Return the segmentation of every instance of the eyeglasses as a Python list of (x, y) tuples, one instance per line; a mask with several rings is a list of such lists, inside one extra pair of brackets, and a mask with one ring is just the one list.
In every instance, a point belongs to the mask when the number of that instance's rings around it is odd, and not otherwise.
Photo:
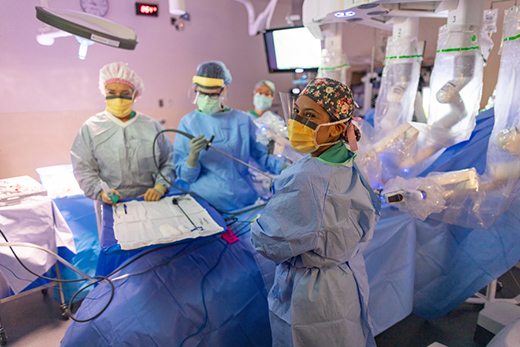
[(118, 98), (132, 100), (133, 98), (133, 94), (132, 92), (124, 91), (119, 94), (113, 91), (106, 91), (106, 99), (113, 99)]
[(213, 98), (218, 98), (221, 94), (223, 90), (223, 88), (221, 88), (219, 92), (206, 92), (199, 90), (196, 89), (195, 92), (200, 95), (205, 96), (207, 96)]

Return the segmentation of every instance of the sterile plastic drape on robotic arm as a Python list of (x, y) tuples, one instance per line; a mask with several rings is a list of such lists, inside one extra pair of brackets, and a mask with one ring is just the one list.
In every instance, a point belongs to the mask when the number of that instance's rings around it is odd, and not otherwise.
[(349, 65), (346, 55), (342, 48), (342, 34), (340, 25), (337, 23), (332, 23), (321, 26), (321, 34), (323, 35), (322, 46), (322, 55), (321, 64), (318, 70), (317, 77), (322, 78), (330, 78), (341, 82), (347, 85), (347, 73)]
[[(436, 55), (430, 83), (431, 92), (429, 114), (427, 121), (427, 126), (418, 125), (420, 131), (415, 149), (408, 153), (408, 158), (402, 161), (400, 166), (407, 177), (413, 177), (420, 173), (436, 159), (445, 148), (469, 139), (475, 125), (475, 119), (479, 109), (482, 92), (484, 63), (481, 43), (483, 0), (472, 1), (466, 0), (460, 0), (456, 9), (449, 12), (447, 25), (440, 27)], [(486, 52), (488, 47), (486, 39)]]
[[(399, 208), (404, 210), (419, 218), (429, 216), (427, 212), (415, 210), (414, 206), (419, 206), (412, 199), (408, 199), (408, 204), (396, 200), (406, 201), (406, 195), (410, 195), (416, 192), (425, 192), (423, 200), (429, 200), (424, 188), (430, 188), (432, 180), (438, 184), (443, 200), (439, 201), (435, 196), (430, 202), (437, 203), (436, 210), (432, 209), (430, 218), (451, 224), (472, 228), (486, 228), (493, 224), (509, 207), (520, 195), (520, 189), (518, 184), (520, 177), (520, 138), (519, 134), (520, 114), (520, 101), (517, 95), (520, 87), (520, 7), (514, 7), (505, 11), (503, 30), (503, 45), (501, 51), (501, 62), (496, 89), (495, 116), (495, 125), (489, 141), (486, 162), (486, 169), (483, 175), (479, 176), (473, 168), (459, 171), (442, 173), (434, 172), (424, 178), (416, 178), (413, 187), (410, 179), (404, 183), (400, 180), (389, 181), (384, 190), (384, 195), (399, 204)], [(442, 212), (437, 210), (443, 205)], [(399, 191), (401, 195), (394, 193)]]
[(376, 103), (376, 111), (374, 117), (374, 124), (377, 137), (381, 139), (404, 123), (412, 120), (413, 114), (413, 107), (416, 95), (420, 72), (422, 57), (421, 49), (416, 37), (409, 36), (397, 37), (391, 37), (388, 38), (386, 53), (386, 63), (383, 73), (381, 85)]
[[(417, 39), (418, 18), (394, 18), (393, 36), (389, 37), (387, 43), (385, 65), (382, 76), (380, 89), (375, 108), (374, 121), (374, 129), (367, 123), (362, 121), (359, 125), (363, 134), (361, 141), (358, 163), (368, 172), (373, 186), (380, 187), (384, 181), (399, 174), (396, 170), (399, 163), (408, 151), (410, 144), (415, 142), (418, 132), (410, 123), (412, 119), (420, 72), (422, 57), (422, 48)], [(412, 33), (416, 35), (408, 35)]]

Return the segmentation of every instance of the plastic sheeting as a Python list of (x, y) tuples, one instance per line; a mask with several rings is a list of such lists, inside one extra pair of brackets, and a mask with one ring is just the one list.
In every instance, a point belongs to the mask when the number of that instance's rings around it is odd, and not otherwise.
[[(480, 45), (481, 41), (489, 42), (489, 36), (471, 31), (452, 31), (446, 25), (439, 29), (436, 59), (430, 83), (431, 90), (429, 115), (426, 123), (410, 122), (414, 104), (416, 90), (413, 85), (417, 86), (418, 71), (412, 61), (396, 65), (393, 70), (411, 71), (395, 75), (411, 76), (410, 80), (395, 81), (391, 74), (391, 64), (384, 68), (388, 70), (383, 85), (383, 89), (376, 105), (374, 127), (379, 135), (375, 137), (370, 136), (371, 128), (365, 123), (360, 129), (368, 135), (369, 142), (361, 143), (359, 157), (362, 167), (366, 169), (374, 186), (380, 186), (390, 179), (399, 176), (406, 178), (416, 177), (436, 160), (445, 149), (469, 138), (475, 125), (475, 118), (478, 112), (482, 89), (483, 66), (484, 62)], [(405, 82), (409, 83), (409, 88), (402, 98), (395, 87)], [(489, 51), (489, 43), (485, 48)]]
[[(422, 60), (421, 49), (416, 37), (404, 36), (406, 37), (390, 37), (387, 46), (385, 65), (382, 77), (380, 92), (376, 102), (375, 112), (365, 114), (365, 119), (359, 125), (363, 135), (360, 140), (360, 147), (358, 165), (366, 171), (373, 186), (378, 188), (385, 181), (400, 173), (399, 163), (407, 151), (409, 146), (408, 136), (412, 142), (416, 140), (418, 131), (409, 124), (413, 117), (414, 105), (420, 73), (420, 65)], [(411, 129), (413, 134), (409, 135)]]
[(414, 105), (420, 73), (422, 57), (420, 48), (416, 37), (405, 36), (403, 37), (395, 37), (391, 36), (388, 40), (386, 51), (385, 67), (383, 71), (381, 87), (379, 93), (376, 103), (375, 123), (377, 132), (380, 139), (392, 131), (404, 122), (408, 122), (412, 120)]
[[(17, 205), (7, 206), (0, 208), (0, 228), (9, 242), (29, 242), (59, 254), (69, 262), (76, 250), (71, 231), (56, 206), (50, 198), (41, 196), (32, 196), (24, 199)], [(17, 258), (26, 266), (38, 275), (43, 275), (54, 266), (57, 260), (52, 255), (37, 249), (26, 247), (13, 247), (18, 258), (13, 257), (11, 249), (7, 247), (0, 247), (0, 270), (14, 293), (18, 294), (38, 278), (24, 269)], [(2, 236), (1, 242), (5, 242)]]
[[(520, 102), (516, 92), (520, 89), (520, 42), (519, 38), (520, 30), (520, 7), (513, 7), (505, 11), (503, 31), (503, 40), (500, 71), (496, 88), (495, 123), (487, 149), (486, 161), (476, 160), (485, 164), (485, 171), (480, 171), (478, 176), (468, 170), (456, 172), (432, 172), (427, 179), (412, 179), (420, 181), (414, 189), (422, 189), (420, 185), (429, 186), (428, 179), (434, 179), (441, 182), (444, 207), (441, 211), (434, 210), (426, 211), (411, 211), (412, 213), (421, 212), (427, 212), (432, 213), (431, 218), (447, 223), (472, 228), (489, 228), (509, 207), (520, 195), (520, 187), (518, 183), (520, 179), (520, 126)], [(420, 208), (419, 203), (410, 208)], [(480, 156), (485, 151), (476, 151)], [(399, 208), (407, 208), (405, 203)]]
[[(426, 319), (433, 319), (446, 314), (489, 283), (506, 272), (520, 260), (520, 201), (516, 199), (509, 209), (488, 229), (474, 229), (439, 222), (430, 217), (424, 221), (420, 221), (390, 205), (384, 204), (371, 244), (364, 253), (370, 286), (369, 309), (376, 334), (383, 331), (405, 317), (412, 312)], [(493, 108), (478, 115), (476, 127), (469, 140), (448, 148), (421, 176), (425, 176), (434, 171), (455, 171), (473, 167), (481, 174), (485, 169), (485, 157), (481, 154), (486, 152), (490, 134), (493, 126)]]
[(482, 89), (483, 67), (484, 62), (481, 55), (480, 34), (471, 30), (465, 31), (451, 31), (448, 26), (442, 26), (439, 30), (436, 59), (430, 82), (431, 92), (429, 113), (427, 126), (418, 124), (417, 127), (420, 131), (417, 140), (415, 149), (407, 153), (407, 158), (400, 163), (401, 168), (411, 177), (415, 176), (428, 167), (440, 154), (444, 149), (460, 142), (465, 141), (469, 138), (475, 125), (475, 118), (478, 112)]

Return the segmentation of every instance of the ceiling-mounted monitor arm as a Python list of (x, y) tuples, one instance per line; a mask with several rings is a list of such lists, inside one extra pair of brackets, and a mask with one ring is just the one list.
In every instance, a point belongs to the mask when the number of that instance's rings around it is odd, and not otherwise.
[(248, 32), (250, 36), (254, 36), (262, 32), (266, 29), (269, 29), (272, 16), (276, 7), (278, 0), (271, 0), (263, 11), (255, 19), (255, 10), (250, 0), (234, 0), (243, 4), (246, 8), (248, 15)]
[(404, 2), (399, 0), (366, 0), (362, 2), (355, 0), (304, 0), (302, 10), (303, 20), (303, 24), (317, 39), (323, 39), (322, 29), (321, 26), (328, 23), (347, 23), (352, 22), (380, 29), (391, 31), (393, 25), (390, 20), (393, 17), (435, 17), (446, 18), (448, 10), (456, 9), (459, 0), (446, 0), (430, 1), (424, 0), (408, 1)]

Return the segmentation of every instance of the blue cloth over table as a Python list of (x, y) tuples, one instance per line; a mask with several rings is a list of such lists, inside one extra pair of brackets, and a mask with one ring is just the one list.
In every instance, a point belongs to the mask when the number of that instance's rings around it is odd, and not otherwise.
[[(176, 184), (201, 196), (216, 208), (222, 211), (232, 211), (253, 204), (258, 197), (252, 178), (247, 167), (211, 149), (203, 150), (200, 155), (197, 167), (191, 168), (185, 163), (190, 152), (189, 145), (190, 139), (181, 135), (176, 135), (174, 146), (174, 158), (175, 166), (178, 177)], [(184, 116), (179, 125), (178, 129), (194, 136), (204, 135), (208, 140), (214, 135), (212, 146), (221, 150), (240, 160), (249, 163), (251, 159), (257, 162), (262, 170), (278, 174), (281, 170), (283, 162), (267, 155), (265, 146), (256, 141), (256, 126), (248, 115), (241, 111), (228, 108), (223, 112), (212, 115), (208, 115), (198, 111), (194, 111)]]
[[(70, 263), (78, 268), (89, 276), (95, 276), (100, 248), (94, 205), (92, 200), (80, 195), (74, 195), (61, 198), (55, 198), (53, 200), (67, 223), (74, 237), (74, 241), (76, 248), (76, 253), (71, 260)], [(87, 283), (88, 285), (88, 281), (83, 282), (67, 283), (62, 284), (65, 300), (68, 302), (74, 293)], [(60, 265), (61, 277), (67, 279), (79, 279), (80, 275), (63, 265)], [(92, 288), (87, 288), (75, 297), (75, 301), (82, 299)]]
[[(105, 312), (94, 320), (87, 323), (72, 322), (62, 341), (62, 346), (91, 346), (120, 345), (143, 346), (147, 345), (178, 346), (187, 338), (183, 346), (271, 346), (271, 335), (268, 318), (267, 293), (263, 275), (254, 259), (259, 256), (251, 247), (247, 224), (236, 224), (241, 228), (246, 227), (238, 242), (227, 244), (220, 235), (184, 241), (153, 252), (138, 259), (117, 273), (111, 278), (130, 273), (140, 273), (114, 283), (116, 288), (113, 301)], [(84, 300), (76, 315), (77, 319), (86, 319), (93, 316), (104, 307), (110, 294), (110, 285), (105, 282), (96, 286)], [(203, 299), (207, 309), (208, 316), (206, 326), (200, 333), (196, 333), (204, 322), (205, 313)], [(141, 254), (157, 245), (136, 251)], [(209, 205), (208, 210), (213, 217), (215, 212)], [(223, 218), (214, 218), (222, 226)], [(132, 252), (116, 251), (116, 255)], [(112, 255), (104, 255), (108, 260)]]
[[(251, 229), (254, 246), (258, 252), (277, 263), (274, 285), (269, 293), (268, 299), (273, 337), (273, 346), (375, 346), (368, 315), (368, 283), (362, 253), (372, 238), (374, 227), (378, 219), (381, 203), (370, 187), (368, 181), (353, 163), (352, 157), (343, 163), (333, 163), (317, 158), (307, 157), (301, 159), (286, 169), (274, 180), (274, 194)], [(338, 143), (323, 154), (336, 149), (346, 151), (344, 143)]]

